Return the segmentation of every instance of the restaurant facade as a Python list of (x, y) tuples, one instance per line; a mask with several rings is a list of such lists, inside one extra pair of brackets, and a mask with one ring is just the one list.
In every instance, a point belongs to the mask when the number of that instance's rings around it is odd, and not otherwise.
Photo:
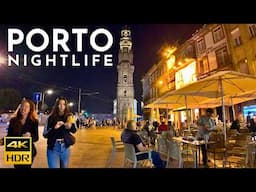
[[(161, 59), (148, 70), (142, 79), (143, 91), (144, 113), (144, 119), (160, 121), (161, 117), (173, 121), (178, 129), (189, 116), (190, 122), (197, 119), (204, 111), (204, 108), (189, 108), (189, 113), (182, 107), (174, 107), (174, 103), (169, 102), (165, 103), (158, 102), (166, 93), (178, 90), (190, 84), (209, 77), (220, 71), (234, 71), (250, 75), (256, 75), (256, 24), (208, 24), (199, 29), (188, 39), (184, 43), (166, 46), (161, 47)], [(256, 106), (255, 97), (248, 101), (233, 106), (233, 114), (230, 106), (226, 106), (225, 115), (227, 120), (232, 121), (236, 115), (243, 120), (247, 114), (248, 110), (256, 111)], [(214, 107), (215, 115), (222, 119), (222, 110), (218, 107)]]

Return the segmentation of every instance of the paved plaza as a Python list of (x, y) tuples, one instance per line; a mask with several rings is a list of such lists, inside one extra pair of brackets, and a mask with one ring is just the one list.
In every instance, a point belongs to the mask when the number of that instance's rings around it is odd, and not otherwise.
[[(71, 151), (70, 168), (107, 168), (109, 167), (108, 163), (111, 152), (112, 147), (110, 139), (111, 135), (115, 137), (115, 139), (120, 140), (120, 136), (121, 132), (120, 130), (116, 130), (112, 127), (100, 127), (95, 129), (79, 129), (75, 135), (76, 137), (76, 144), (71, 147)], [(33, 168), (48, 168), (47, 164), (46, 151), (46, 139), (42, 137), (43, 126), (39, 126), (39, 133), (40, 137), (38, 142), (36, 142), (37, 151), (37, 155), (33, 164)], [(117, 152), (116, 158), (113, 164), (112, 168), (119, 168), (123, 166), (123, 152)], [(3, 146), (0, 146), (0, 168), (12, 168), (13, 166), (3, 164)], [(3, 126), (0, 126), (0, 138), (6, 134)]]

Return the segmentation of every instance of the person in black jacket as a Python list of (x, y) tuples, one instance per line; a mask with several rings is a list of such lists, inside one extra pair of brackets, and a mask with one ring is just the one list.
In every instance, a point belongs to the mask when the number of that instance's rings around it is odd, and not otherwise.
[(249, 126), (250, 130), (249, 128), (250, 133), (255, 132), (256, 132), (256, 114), (254, 114), (252, 119), (250, 119), (250, 125), (249, 123), (250, 127)]
[(239, 119), (235, 119), (232, 123), (230, 129), (236, 129), (239, 133), (240, 131), (240, 123)]
[(69, 133), (75, 133), (76, 131), (76, 127), (75, 122), (72, 117), (72, 115), (69, 111), (68, 104), (67, 100), (63, 97), (59, 97), (56, 101), (55, 105), (48, 119), (43, 135), (47, 140), (47, 151), (48, 167), (51, 168), (68, 168), (68, 165), (70, 157), (70, 145), (74, 144), (70, 138), (70, 137), (74, 137)]
[[(7, 136), (10, 137), (32, 137), (32, 143), (33, 141), (32, 150), (32, 163), (36, 155), (36, 148), (34, 144), (34, 142), (38, 141), (39, 137), (38, 136), (38, 122), (37, 115), (35, 109), (35, 105), (31, 100), (25, 99), (21, 102), (20, 108), (17, 113), (17, 115), (11, 119), (9, 124)], [(31, 168), (32, 164), (29, 164), (27, 165), (14, 165), (15, 168)]]

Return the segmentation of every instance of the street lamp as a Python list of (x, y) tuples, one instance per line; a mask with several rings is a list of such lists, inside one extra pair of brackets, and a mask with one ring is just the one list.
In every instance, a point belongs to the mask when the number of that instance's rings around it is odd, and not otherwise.
[(45, 92), (49, 95), (53, 94), (53, 90), (51, 89), (50, 89)]
[(69, 108), (70, 107), (73, 107), (75, 105), (73, 104), (75, 103), (72, 102), (68, 103)]
[(45, 103), (45, 99), (46, 93), (48, 95), (52, 95), (53, 94), (53, 90), (51, 89), (49, 89), (43, 92), (42, 93), (42, 104), (41, 109), (42, 111)]
[(78, 107), (78, 112), (80, 115), (81, 111), (81, 96), (90, 96), (97, 95), (100, 93), (98, 92), (94, 92), (82, 93), (82, 89), (80, 87), (78, 90), (78, 105), (77, 103)]
[(168, 59), (177, 49), (177, 47), (173, 46), (171, 46), (167, 45), (169, 46), (165, 46), (163, 47), (162, 56), (166, 59)]
[(3, 64), (7, 63), (6, 62), (6, 57), (4, 57), (4, 56), (0, 54), (0, 65)]

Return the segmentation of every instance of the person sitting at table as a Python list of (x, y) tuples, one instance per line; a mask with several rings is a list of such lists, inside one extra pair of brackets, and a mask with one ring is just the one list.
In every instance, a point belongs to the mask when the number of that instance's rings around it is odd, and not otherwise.
[(168, 131), (169, 129), (169, 128), (165, 123), (165, 121), (162, 121), (160, 126), (158, 128), (158, 132), (161, 133), (164, 131)]
[(240, 132), (240, 122), (238, 118), (236, 118), (232, 123), (230, 129), (234, 129), (238, 131), (236, 132)]
[(246, 124), (249, 131), (250, 132), (251, 132), (250, 129), (251, 113), (250, 111), (249, 111), (246, 117)]
[(190, 128), (197, 128), (197, 120), (193, 120), (192, 124), (191, 124)]
[(172, 121), (168, 121), (168, 126), (169, 130), (168, 133), (167, 138), (169, 138), (169, 139), (175, 136), (176, 136), (175, 129), (173, 124)]
[(184, 130), (188, 129), (188, 124), (186, 119), (182, 124), (182, 129)]
[[(150, 149), (146, 146), (145, 146), (142, 140), (136, 131), (136, 124), (134, 120), (129, 120), (127, 123), (127, 128), (123, 130), (122, 134), (121, 135), (121, 141), (124, 143), (135, 145), (134, 146), (136, 154), (138, 152), (142, 152), (147, 151)], [(159, 153), (155, 151), (151, 151), (151, 155), (153, 162), (154, 166), (157, 168), (164, 168), (166, 165), (166, 161), (164, 161), (160, 158), (160, 154)], [(144, 154), (141, 154), (137, 156), (138, 160), (141, 160), (149, 158), (147, 153)]]
[(256, 114), (253, 114), (253, 118), (251, 119), (250, 120), (250, 121), (249, 126), (250, 124), (249, 131), (252, 132), (256, 132)]
[(142, 130), (147, 132), (149, 136), (150, 130), (150, 122), (147, 120), (144, 125), (142, 129)]
[(155, 145), (155, 141), (157, 137), (157, 135), (155, 134), (153, 126), (151, 122), (147, 120), (142, 130), (148, 131), (147, 132), (149, 137), (150, 137), (150, 141), (152, 145)]
[[(215, 124), (214, 125), (214, 120), (212, 119), (213, 109), (209, 108), (206, 110), (206, 114), (200, 117), (198, 121), (199, 133), (198, 131), (199, 136), (199, 140), (200, 139), (208, 140), (206, 139), (209, 138), (209, 134), (212, 129), (214, 128)], [(208, 167), (208, 161), (206, 145), (201, 145), (203, 160), (203, 165), (206, 167)]]
[(157, 120), (154, 120), (152, 124), (155, 132), (156, 130), (157, 132), (157, 130), (159, 126), (159, 124)]

